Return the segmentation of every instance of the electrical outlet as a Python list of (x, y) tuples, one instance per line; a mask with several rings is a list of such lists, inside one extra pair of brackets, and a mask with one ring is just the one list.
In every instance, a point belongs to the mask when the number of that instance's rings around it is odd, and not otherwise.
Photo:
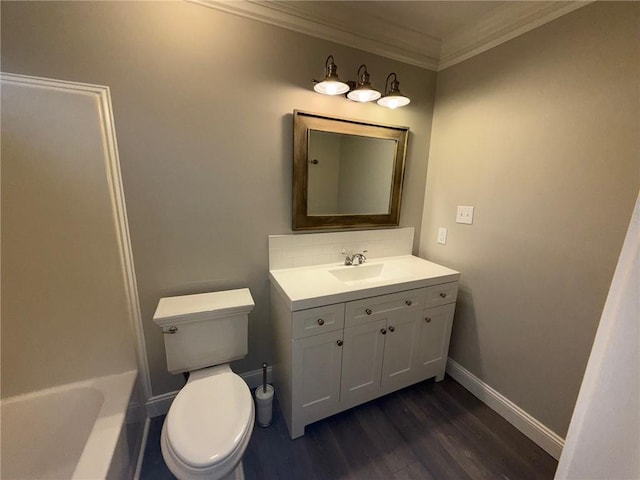
[(439, 228), (438, 233), (437, 239), (437, 243), (442, 244), (446, 244), (447, 234), (447, 229), (445, 228)]
[(456, 223), (469, 224), (473, 224), (473, 218), (474, 206), (458, 206), (457, 208)]

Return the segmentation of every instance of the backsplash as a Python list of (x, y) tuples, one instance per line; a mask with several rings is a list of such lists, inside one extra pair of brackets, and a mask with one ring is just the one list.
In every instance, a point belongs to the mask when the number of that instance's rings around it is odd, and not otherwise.
[(414, 231), (413, 226), (404, 228), (324, 233), (281, 235), (275, 235), (269, 236), (269, 266), (270, 270), (342, 262), (344, 258), (341, 254), (343, 249), (349, 253), (361, 252), (367, 249), (366, 258), (378, 258), (392, 256), (412, 254)]

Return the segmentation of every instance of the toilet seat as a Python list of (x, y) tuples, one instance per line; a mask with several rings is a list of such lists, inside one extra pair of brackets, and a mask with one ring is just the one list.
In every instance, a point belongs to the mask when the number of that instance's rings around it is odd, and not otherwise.
[(253, 400), (247, 384), (226, 365), (222, 365), (192, 372), (187, 383), (174, 399), (164, 424), (162, 435), (162, 449), (170, 456), (172, 465), (168, 464), (172, 472), (176, 467), (181, 473), (173, 472), (178, 478), (222, 478), (233, 470), (240, 462), (250, 438), (255, 418)]

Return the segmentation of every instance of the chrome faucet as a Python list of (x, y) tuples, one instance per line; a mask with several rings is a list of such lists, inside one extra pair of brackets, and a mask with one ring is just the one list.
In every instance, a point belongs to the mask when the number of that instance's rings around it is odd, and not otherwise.
[(366, 262), (366, 256), (363, 254), (368, 251), (363, 249), (363, 253), (359, 253), (349, 254), (344, 251), (340, 253), (345, 256), (345, 260), (344, 265), (351, 265), (356, 266)]

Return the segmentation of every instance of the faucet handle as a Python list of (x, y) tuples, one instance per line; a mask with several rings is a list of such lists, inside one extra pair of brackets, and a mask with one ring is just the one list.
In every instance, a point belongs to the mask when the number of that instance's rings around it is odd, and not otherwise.
[[(363, 253), (357, 253), (353, 254), (352, 259), (352, 263), (356, 265), (360, 265), (366, 261), (366, 256), (363, 254), (367, 252), (367, 250), (363, 250)], [(358, 261), (357, 262), (357, 263), (354, 262)]]
[(342, 249), (341, 255), (345, 255), (345, 260), (344, 265), (360, 265), (366, 261), (366, 256), (363, 254), (368, 252), (368, 250), (363, 250), (362, 253), (352, 253), (354, 254), (347, 253), (345, 249)]

